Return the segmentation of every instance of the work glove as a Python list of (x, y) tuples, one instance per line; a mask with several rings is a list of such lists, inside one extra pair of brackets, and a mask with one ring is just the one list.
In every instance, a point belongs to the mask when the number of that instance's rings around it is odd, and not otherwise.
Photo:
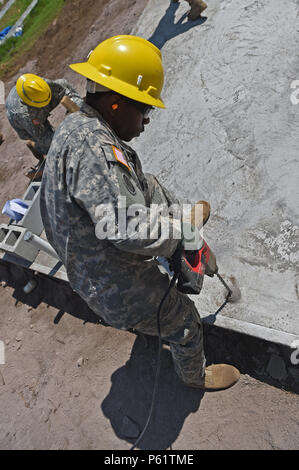
[(197, 202), (192, 206), (190, 213), (185, 216), (183, 216), (183, 221), (187, 223), (189, 223), (194, 227), (201, 229), (207, 222), (210, 216), (210, 213), (211, 209), (210, 205), (207, 201), (201, 200)]

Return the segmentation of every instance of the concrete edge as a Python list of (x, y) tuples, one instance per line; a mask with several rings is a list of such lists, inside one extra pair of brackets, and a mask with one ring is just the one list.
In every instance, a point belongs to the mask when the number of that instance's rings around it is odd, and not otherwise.
[[(299, 340), (298, 336), (292, 334), (247, 322), (227, 317), (219, 314), (217, 315), (210, 315), (206, 317), (202, 316), (202, 321), (207, 324), (246, 335), (280, 345), (290, 347), (293, 342)], [(30, 263), (29, 264), (23, 261), (6, 253), (3, 257), (0, 254), (0, 259), (26, 268), (38, 273), (49, 276), (62, 281), (68, 282), (68, 278), (66, 273), (60, 269), (61, 267), (61, 263), (57, 263), (52, 268), (43, 266), (36, 262)]]
[(203, 317), (202, 320), (205, 323), (229, 330), (230, 330), (267, 341), (270, 342), (290, 347), (294, 341), (299, 339), (299, 337), (295, 335), (281, 331), (273, 329), (247, 322), (223, 316), (219, 314), (216, 319), (211, 319), (208, 317)]

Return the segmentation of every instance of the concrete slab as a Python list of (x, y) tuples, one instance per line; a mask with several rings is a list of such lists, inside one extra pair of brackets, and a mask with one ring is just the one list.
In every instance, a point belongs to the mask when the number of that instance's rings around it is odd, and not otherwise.
[(210, 323), (279, 343), (288, 345), (299, 336), (298, 251), (298, 187), (299, 108), (291, 100), (293, 81), (299, 78), (299, 65), (296, 59), (299, 43), (298, 5), (292, 0), (286, 0), (282, 13), (281, 4), (265, 0), (251, 2), (247, 0), (230, 1), (210, 0), (202, 21), (186, 22), (187, 2), (172, 3), (168, 0), (150, 0), (133, 33), (149, 39), (161, 49), (165, 68), (165, 85), (163, 96), (167, 110), (156, 110), (144, 134), (132, 144), (141, 158), (145, 170), (153, 173), (184, 202), (194, 202), (204, 198), (212, 204), (212, 215), (204, 233), (205, 238), (216, 254), (221, 274), (235, 277), (242, 293), (242, 299), (237, 305), (229, 304), (217, 316), (213, 315), (224, 297), (223, 288), (217, 279), (205, 279), (203, 293), (194, 300), (202, 316)]

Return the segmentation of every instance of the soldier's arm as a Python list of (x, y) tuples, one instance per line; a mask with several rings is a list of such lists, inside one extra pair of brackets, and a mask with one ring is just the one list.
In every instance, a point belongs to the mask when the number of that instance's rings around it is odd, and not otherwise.
[(35, 141), (36, 142), (35, 147), (38, 152), (44, 155), (48, 153), (54, 134), (54, 130), (50, 124), (48, 124), (44, 126), (44, 131), (42, 135), (43, 136), (38, 137)]
[(95, 226), (95, 231), (98, 238), (108, 238), (118, 249), (150, 257), (155, 256), (161, 256), (170, 257), (176, 249), (181, 239), (181, 214), (179, 205), (169, 210), (166, 198), (160, 200), (160, 204), (156, 204), (152, 207), (146, 207), (143, 191), (135, 177), (124, 164), (115, 159), (111, 145), (97, 146), (97, 141), (94, 136), (86, 140), (84, 145), (80, 150), (81, 154), (79, 166), (69, 174), (69, 189), (73, 198), (83, 209), (87, 211)]
[(32, 137), (25, 129), (17, 127), (18, 126), (14, 125), (14, 129), (17, 133), (20, 139), (23, 140), (28, 140), (32, 139)]
[(35, 116), (31, 113), (29, 117), (25, 119), (20, 119), (20, 123), (18, 119), (17, 119), (14, 127), (18, 134), (21, 139), (26, 140), (31, 140), (36, 143), (35, 147), (38, 152), (43, 154), (47, 154), (54, 134), (54, 130), (48, 121), (44, 123), (41, 122), (41, 113), (36, 113), (36, 119), (34, 119)]
[(46, 80), (50, 87), (52, 91), (52, 95), (51, 106), (53, 110), (60, 102), (64, 96), (68, 96), (74, 103), (81, 107), (83, 103), (83, 100), (75, 89), (67, 80), (63, 79), (58, 79), (54, 81)]
[(156, 176), (153, 175), (149, 173), (145, 173), (144, 176), (146, 179), (149, 191), (150, 199), (153, 202), (159, 202), (160, 199), (164, 199), (167, 203), (169, 206), (175, 204), (176, 204), (180, 205), (180, 201), (176, 198), (172, 192), (171, 192), (160, 183)]

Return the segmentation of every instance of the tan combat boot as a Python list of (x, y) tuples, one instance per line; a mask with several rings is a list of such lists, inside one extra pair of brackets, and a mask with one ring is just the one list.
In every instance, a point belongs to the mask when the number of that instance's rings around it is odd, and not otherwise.
[(201, 13), (207, 8), (207, 4), (204, 1), (200, 0), (187, 0), (191, 8), (191, 9), (188, 15), (188, 19), (191, 20), (195, 20), (200, 18), (201, 17)]
[(239, 380), (240, 376), (240, 372), (233, 366), (226, 364), (213, 364), (205, 368), (205, 380), (204, 385), (200, 386), (196, 385), (188, 384), (190, 387), (199, 388), (206, 390), (220, 390), (228, 388), (235, 384)]

